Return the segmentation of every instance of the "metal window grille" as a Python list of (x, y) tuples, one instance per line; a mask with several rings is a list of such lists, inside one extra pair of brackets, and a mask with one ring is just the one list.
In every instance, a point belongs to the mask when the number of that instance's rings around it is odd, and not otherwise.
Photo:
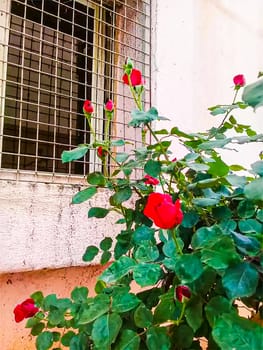
[(0, 122), (1, 178), (19, 179), (38, 178), (46, 173), (52, 179), (73, 179), (85, 176), (88, 172), (100, 169), (101, 165), (96, 156), (95, 150), (91, 150), (82, 160), (68, 164), (62, 164), (60, 156), (63, 150), (69, 150), (80, 144), (92, 141), (90, 132), (83, 116), (82, 107), (85, 99), (90, 99), (97, 108), (93, 121), (97, 139), (103, 139), (104, 119), (103, 105), (108, 98), (112, 98), (116, 104), (117, 109), (110, 137), (116, 139), (121, 138), (136, 143), (141, 143), (137, 130), (126, 127), (129, 121), (132, 102), (127, 88), (122, 83), (122, 66), (127, 56), (133, 59), (137, 67), (143, 71), (146, 82), (145, 104), (149, 106), (150, 98), (150, 12), (151, 0), (71, 0), (4, 0), (0, 5), (0, 43), (4, 49), (0, 53)]

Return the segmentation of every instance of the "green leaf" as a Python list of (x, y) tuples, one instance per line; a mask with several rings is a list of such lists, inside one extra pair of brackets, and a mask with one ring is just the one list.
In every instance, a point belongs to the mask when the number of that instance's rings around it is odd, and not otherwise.
[(232, 212), (228, 207), (224, 206), (218, 206), (220, 207), (216, 207), (212, 208), (212, 211), (213, 217), (219, 220), (226, 220), (231, 218), (232, 216)]
[(106, 251), (102, 253), (100, 260), (101, 265), (103, 265), (107, 264), (108, 261), (109, 263), (111, 256), (111, 252), (107, 251)]
[(63, 163), (71, 162), (71, 161), (80, 159), (81, 158), (86, 154), (89, 149), (89, 147), (85, 145), (81, 145), (83, 146), (78, 146), (78, 147), (72, 150), (68, 151), (63, 151), (61, 156), (62, 162)]
[(173, 333), (173, 341), (179, 349), (189, 349), (193, 341), (194, 335), (194, 333), (192, 329), (186, 324), (182, 324), (175, 328), (175, 329)]
[(31, 332), (32, 335), (35, 336), (39, 335), (46, 326), (45, 323), (41, 322), (40, 322), (36, 324), (32, 327)]
[(58, 325), (64, 321), (64, 316), (65, 310), (57, 309), (51, 309), (49, 312), (48, 318), (49, 324), (53, 326), (57, 326)]
[(76, 335), (75, 335), (71, 338), (69, 346), (70, 346), (70, 350), (86, 350), (87, 348), (88, 339), (87, 335), (82, 332)]
[(98, 172), (94, 172), (87, 175), (87, 182), (92, 185), (97, 186), (104, 186), (106, 184), (106, 180), (102, 173)]
[(129, 154), (128, 154), (124, 152), (118, 152), (120, 153), (116, 153), (116, 157), (115, 158), (118, 163), (120, 163), (124, 162), (129, 158)]
[(236, 164), (234, 164), (230, 166), (229, 169), (233, 171), (239, 171), (246, 170), (243, 166)]
[(109, 213), (109, 209), (97, 207), (93, 207), (89, 209), (88, 213), (88, 217), (90, 218), (94, 217), (99, 218), (103, 218)]
[(191, 228), (195, 226), (198, 222), (199, 220), (199, 216), (196, 212), (192, 211), (188, 211), (190, 212), (185, 212), (184, 214), (183, 223), (182, 221), (181, 225), (186, 228)]
[(125, 201), (129, 200), (130, 199), (132, 195), (132, 191), (130, 187), (127, 186), (127, 187), (122, 188), (117, 190), (113, 196), (111, 197), (111, 201), (112, 205), (113, 205), (117, 206)]
[(142, 241), (141, 240), (140, 245), (135, 251), (134, 258), (139, 262), (152, 262), (158, 259), (159, 255), (159, 251), (156, 245), (157, 244), (150, 241)]
[(205, 307), (206, 316), (209, 323), (212, 328), (214, 324), (216, 320), (216, 319), (222, 316), (222, 314), (227, 313), (233, 312), (232, 308), (231, 303), (229, 300), (222, 296), (215, 296), (210, 299)]
[(256, 109), (261, 106), (263, 105), (263, 79), (260, 79), (260, 80), (254, 83), (248, 85), (244, 88), (242, 96), (242, 100), (250, 106)]
[(37, 350), (47, 350), (52, 346), (53, 342), (53, 336), (52, 332), (46, 331), (43, 332), (37, 336), (36, 341), (36, 346)]
[(261, 161), (254, 162), (251, 166), (254, 172), (257, 174), (261, 176), (263, 176), (263, 160), (259, 160)]
[(101, 350), (106, 350), (110, 349), (111, 344), (114, 343), (117, 337), (122, 325), (122, 320), (121, 318), (118, 314), (114, 313), (110, 313), (112, 314), (107, 314), (102, 316), (95, 321), (93, 325), (91, 337), (96, 347), (97, 348)]
[(64, 334), (61, 338), (61, 341), (62, 345), (67, 346), (69, 346), (70, 342), (73, 336), (74, 338), (75, 334), (73, 331), (68, 331), (68, 332)]
[(129, 311), (137, 307), (140, 302), (140, 301), (134, 294), (126, 293), (120, 293), (115, 295), (114, 295), (111, 308), (113, 312), (120, 313)]
[(145, 173), (155, 178), (160, 174), (161, 170), (161, 162), (150, 159), (150, 161), (149, 159), (145, 165), (144, 169)]
[(198, 148), (202, 150), (213, 150), (215, 148), (224, 148), (224, 146), (231, 142), (231, 140), (230, 138), (226, 138), (224, 139), (220, 139), (213, 141), (207, 141), (200, 144), (199, 144)]
[(125, 145), (125, 141), (121, 139), (117, 140), (111, 140), (110, 144), (112, 145), (110, 146), (116, 147), (123, 146)]
[(121, 256), (119, 259), (112, 263), (110, 267), (109, 267), (100, 275), (100, 279), (105, 282), (108, 283), (113, 283), (117, 281), (121, 278), (123, 277), (131, 271), (136, 263), (135, 262), (134, 260), (126, 256)]
[(221, 114), (225, 114), (228, 111), (229, 107), (230, 106), (223, 106), (217, 105), (219, 106), (216, 106), (208, 108), (208, 110), (212, 111), (209, 113), (214, 116)]
[[(175, 257), (178, 253), (177, 247), (173, 239), (170, 239), (164, 243), (163, 248), (163, 252), (167, 257), (171, 257), (171, 258)], [(184, 243), (181, 238), (177, 238), (177, 243), (181, 250), (182, 252), (184, 245)]]
[(255, 219), (248, 219), (246, 220), (240, 220), (238, 223), (239, 228), (242, 233), (257, 233), (261, 234), (263, 231), (263, 226), (260, 222)]
[(231, 233), (236, 245), (237, 249), (241, 252), (246, 255), (252, 256), (256, 255), (259, 251), (260, 249), (260, 245), (259, 241), (255, 238), (240, 234), (241, 233), (231, 232)]
[(142, 304), (135, 310), (134, 317), (134, 321), (136, 326), (140, 328), (147, 328), (152, 324), (153, 318), (152, 312), (147, 308), (146, 307), (146, 306)]
[(114, 350), (139, 350), (140, 342), (140, 337), (137, 333), (132, 330), (128, 329), (123, 329), (118, 340), (117, 341), (116, 345), (114, 346)]
[(231, 350), (235, 349), (240, 350), (258, 350), (262, 348), (262, 327), (251, 321), (247, 319), (242, 318), (232, 313), (230, 314), (224, 314), (219, 318), (215, 322), (214, 327), (212, 333), (214, 339), (221, 349), (227, 350)]
[(195, 333), (199, 328), (203, 321), (203, 314), (202, 316), (203, 310), (203, 303), (201, 299), (202, 298), (194, 297), (187, 303), (185, 314), (188, 325), (192, 328)]
[(219, 203), (220, 202), (220, 198), (213, 198), (199, 197), (201, 198), (197, 198), (193, 199), (192, 203), (200, 207), (204, 207), (213, 206)]
[(93, 260), (97, 254), (98, 254), (99, 250), (96, 246), (88, 246), (86, 249), (86, 250), (82, 258), (83, 261), (88, 262)]
[(257, 270), (250, 264), (246, 262), (242, 262), (232, 267), (227, 269), (222, 279), (222, 282), (228, 296), (231, 300), (241, 297), (247, 297), (253, 294), (256, 290), (259, 276)]
[(254, 201), (263, 201), (263, 178), (258, 178), (260, 179), (256, 179), (248, 184), (244, 187), (244, 194), (246, 197), (247, 198)]
[(228, 236), (226, 236), (212, 243), (201, 250), (201, 261), (216, 270), (225, 269), (231, 264), (240, 261), (240, 256), (236, 253), (235, 246), (233, 240)]
[(87, 301), (88, 293), (88, 288), (83, 286), (81, 287), (75, 287), (71, 293), (71, 297), (74, 302), (78, 303), (82, 303)]
[(167, 321), (168, 320), (176, 320), (178, 319), (182, 309), (182, 304), (176, 301), (175, 300), (174, 292), (174, 288), (170, 288), (170, 290), (166, 293), (159, 296), (160, 301), (156, 308), (154, 310), (154, 323), (162, 323)]
[(239, 216), (239, 217), (244, 218), (249, 218), (253, 216), (255, 212), (255, 207), (254, 203), (250, 200), (246, 200), (246, 199), (240, 202), (237, 208), (237, 212)]
[(137, 283), (142, 287), (153, 285), (157, 283), (161, 276), (162, 272), (161, 268), (159, 265), (148, 263), (141, 263), (137, 265), (136, 265), (133, 270), (133, 277), (136, 282)]
[(134, 127), (140, 127), (141, 125), (145, 125), (155, 120), (159, 119), (158, 112), (156, 108), (154, 107), (150, 108), (147, 112), (144, 111), (134, 110), (131, 112), (131, 116), (132, 118), (128, 125)]
[(133, 240), (135, 244), (140, 244), (141, 241), (148, 241), (153, 240), (155, 231), (154, 229), (144, 225), (142, 225), (137, 228), (136, 229), (133, 234)]
[[(257, 219), (263, 223), (263, 209), (259, 209), (261, 210), (258, 210), (256, 217)], [(33, 299), (35, 300), (34, 297)]]
[(201, 248), (208, 246), (223, 236), (223, 232), (219, 226), (213, 225), (215, 226), (207, 227), (203, 227), (199, 228), (193, 236), (191, 245), (196, 249)]
[(107, 295), (103, 294), (99, 294), (93, 299), (93, 303), (89, 305), (84, 307), (80, 313), (79, 319), (78, 320), (78, 324), (81, 325), (87, 324), (97, 319), (104, 314), (109, 311), (110, 307), (110, 297)]
[(229, 167), (222, 161), (220, 157), (214, 157), (214, 162), (209, 163), (209, 168), (208, 173), (216, 177), (221, 177), (227, 175), (229, 171)]
[(167, 331), (165, 327), (159, 327), (155, 326), (148, 329), (146, 333), (146, 343), (149, 350), (169, 350), (171, 346), (170, 340), (167, 334)]
[(187, 165), (189, 168), (197, 172), (202, 171), (207, 171), (209, 168), (209, 166), (205, 164), (194, 162), (188, 162)]
[(235, 187), (242, 187), (246, 184), (247, 180), (245, 176), (240, 176), (233, 174), (232, 175), (228, 175), (225, 177), (226, 179), (229, 183), (231, 185)]
[(201, 262), (197, 255), (191, 254), (185, 254), (181, 256), (177, 258), (176, 257), (175, 271), (182, 284), (186, 284), (195, 280), (201, 275), (203, 271), (203, 267)]
[(42, 291), (37, 291), (30, 295), (30, 299), (31, 298), (35, 301), (36, 305), (40, 306), (44, 298)]
[(113, 241), (111, 237), (105, 237), (100, 243), (100, 248), (104, 251), (106, 251), (110, 249), (112, 245)]
[(72, 200), (72, 204), (79, 204), (87, 200), (88, 200), (94, 196), (97, 192), (97, 188), (95, 187), (90, 187), (83, 190), (78, 192), (78, 193), (73, 196)]

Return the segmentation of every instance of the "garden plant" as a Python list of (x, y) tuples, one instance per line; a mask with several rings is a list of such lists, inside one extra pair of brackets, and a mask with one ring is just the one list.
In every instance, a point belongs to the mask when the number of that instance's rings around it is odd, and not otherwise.
[[(234, 152), (239, 146), (246, 155), (246, 144), (263, 142), (263, 136), (251, 127), (249, 121), (245, 124), (239, 123), (237, 114), (242, 110), (256, 109), (263, 105), (263, 80), (260, 73), (256, 82), (246, 84), (244, 76), (240, 74), (234, 77), (234, 97), (232, 103), (213, 106), (209, 110), (217, 125), (206, 132), (186, 132), (174, 126), (169, 129), (158, 129), (158, 121), (164, 119), (155, 107), (145, 110), (143, 102), (144, 82), (141, 72), (134, 67), (131, 60), (127, 59), (124, 66), (123, 82), (131, 92), (136, 107), (131, 112), (129, 126), (141, 130), (142, 142), (140, 147), (127, 152), (123, 150), (124, 140), (110, 137), (111, 124), (114, 120), (115, 105), (110, 99), (105, 105), (106, 128), (104, 141), (97, 140), (92, 128), (94, 108), (90, 101), (85, 101), (83, 111), (94, 137), (92, 144), (83, 144), (62, 154), (62, 162), (70, 162), (80, 159), (91, 149), (95, 149), (103, 170), (87, 174), (87, 187), (73, 196), (72, 203), (81, 205), (103, 190), (110, 194), (107, 207), (90, 207), (87, 217), (105, 221), (110, 213), (116, 213), (116, 225), (120, 232), (114, 237), (105, 237), (98, 246), (83, 247), (83, 260), (90, 263), (95, 258), (106, 267), (94, 287), (97, 296), (90, 298), (88, 289), (84, 286), (76, 286), (69, 298), (59, 298), (54, 294), (44, 296), (41, 291), (34, 292), (31, 297), (15, 307), (15, 318), (18, 323), (27, 317), (26, 326), (36, 338), (36, 349), (105, 350), (158, 350), (201, 349), (204, 343), (209, 350), (262, 350), (263, 338), (263, 246), (263, 157), (262, 152), (248, 169), (238, 164), (229, 164), (222, 158), (225, 151)], [(174, 158), (173, 140), (184, 146), (185, 156)], [(243, 318), (239, 311), (246, 308), (248, 316)]]

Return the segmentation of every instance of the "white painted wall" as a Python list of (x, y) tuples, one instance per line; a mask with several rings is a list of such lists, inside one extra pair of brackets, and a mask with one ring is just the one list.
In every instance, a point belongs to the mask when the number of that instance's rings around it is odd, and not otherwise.
[(98, 246), (103, 237), (113, 236), (117, 228), (120, 229), (120, 225), (115, 225), (116, 215), (109, 214), (105, 219), (88, 218), (87, 214), (90, 207), (94, 206), (107, 207), (108, 196), (105, 191), (99, 192), (90, 200), (80, 205), (71, 205), (72, 196), (80, 189), (71, 185), (60, 185), (40, 183), (30, 183), (1, 180), (0, 185), (1, 190), (0, 197), (0, 235), (1, 239), (0, 252), (0, 272), (9, 272), (69, 266), (77, 266), (83, 264), (82, 257), (87, 246), (94, 244)]
[[(156, 43), (153, 69), (156, 75), (156, 105), (161, 115), (165, 115), (171, 119), (171, 123), (160, 125), (169, 127), (174, 124), (187, 131), (203, 131), (214, 125), (219, 125), (222, 117), (212, 117), (206, 109), (211, 105), (231, 103), (233, 96), (233, 85), (232, 78), (237, 74), (244, 74), (248, 83), (256, 80), (258, 72), (263, 70), (263, 0), (189, 0), (185, 1), (177, 0), (162, 0), (157, 2), (156, 29), (155, 27)], [(263, 132), (263, 107), (255, 113), (246, 111), (239, 113), (244, 124), (253, 124), (259, 132)], [(228, 156), (229, 162), (237, 162), (237, 159), (245, 164), (256, 157), (259, 152), (260, 147), (249, 147), (249, 151), (243, 147), (239, 157), (235, 152)], [(182, 154), (182, 150), (175, 149), (175, 155)]]

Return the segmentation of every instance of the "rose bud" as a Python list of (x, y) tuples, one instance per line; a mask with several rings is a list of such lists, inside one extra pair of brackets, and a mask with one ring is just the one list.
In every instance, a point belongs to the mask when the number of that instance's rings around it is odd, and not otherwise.
[(235, 87), (243, 87), (245, 84), (246, 83), (244, 75), (240, 74), (238, 75), (236, 75), (233, 79), (233, 81), (235, 85)]
[(91, 114), (94, 112), (94, 107), (91, 102), (90, 100), (86, 100), (84, 103), (83, 108), (84, 113)]
[(182, 222), (183, 218), (183, 213), (181, 209), (181, 206), (179, 198), (175, 203), (173, 203), (171, 195), (167, 194), (156, 193), (152, 193), (148, 196), (146, 205), (143, 212), (145, 216), (146, 216), (152, 220), (156, 226), (165, 229), (171, 229), (178, 225)]
[(150, 185), (157, 185), (159, 184), (159, 180), (149, 175), (145, 175), (144, 178), (144, 180), (145, 184)]
[(108, 100), (105, 105), (104, 108), (106, 111), (111, 112), (114, 110), (114, 104), (112, 100)]
[(39, 310), (35, 305), (35, 303), (33, 299), (26, 299), (25, 301), (20, 304), (17, 305), (14, 309), (15, 320), (16, 322), (20, 322), (26, 318), (29, 318), (35, 315)]
[(98, 157), (102, 159), (103, 158), (106, 156), (107, 152), (102, 146), (99, 146), (97, 149), (97, 153)]
[(191, 296), (191, 292), (188, 286), (182, 285), (176, 287), (176, 297), (178, 301), (183, 303), (189, 300)]
[[(134, 86), (144, 85), (144, 81), (142, 77), (141, 71), (138, 70), (133, 68), (131, 71), (130, 78), (131, 84), (134, 88)], [(122, 78), (124, 84), (129, 85), (129, 82), (128, 75), (125, 73)]]

